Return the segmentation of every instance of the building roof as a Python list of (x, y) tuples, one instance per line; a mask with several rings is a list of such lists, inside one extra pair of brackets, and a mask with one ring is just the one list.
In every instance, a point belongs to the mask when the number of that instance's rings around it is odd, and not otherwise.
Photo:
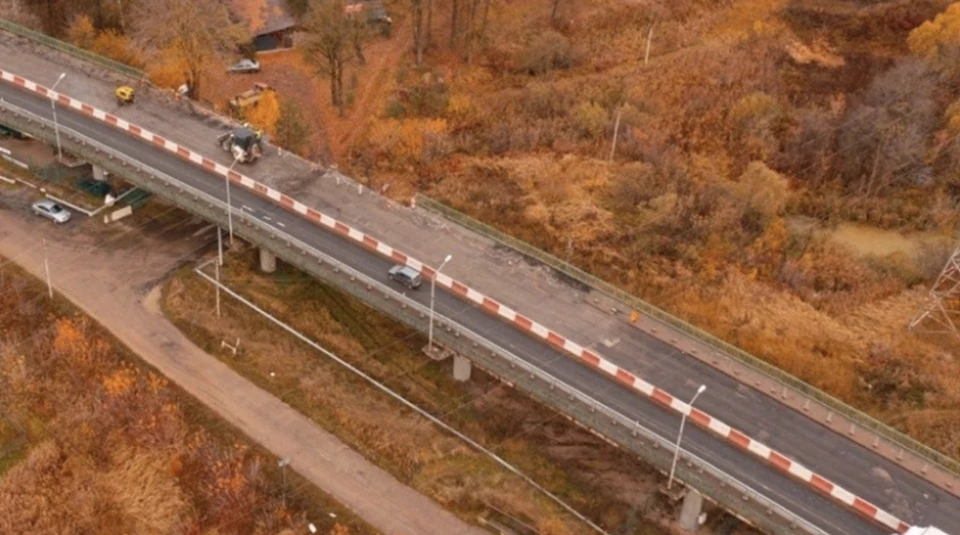
[(290, 13), (284, 0), (230, 0), (229, 5), (231, 12), (243, 22), (254, 37), (292, 28), (296, 25), (296, 20)]

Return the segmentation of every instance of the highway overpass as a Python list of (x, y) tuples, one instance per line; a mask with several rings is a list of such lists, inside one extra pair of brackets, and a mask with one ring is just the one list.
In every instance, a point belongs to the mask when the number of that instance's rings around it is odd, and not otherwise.
[[(406, 251), (417, 250), (416, 242), (439, 243), (470, 269), (450, 270), (457, 278), (538, 320), (539, 303), (566, 313), (567, 321), (541, 320), (562, 332), (577, 319), (589, 324), (568, 335), (582, 345), (596, 347), (608, 358), (674, 394), (690, 393), (699, 384), (710, 385), (697, 407), (800, 462), (866, 500), (913, 524), (932, 524), (948, 530), (960, 524), (960, 501), (953, 495), (883, 457), (652, 336), (624, 324), (590, 334), (591, 325), (607, 324), (591, 321), (600, 312), (586, 304), (590, 297), (558, 299), (557, 294), (582, 292), (583, 288), (523, 284), (523, 289), (502, 280), (503, 288), (494, 287), (481, 273), (496, 273), (503, 268), (481, 251), (492, 246), (475, 237), (451, 241), (449, 229), (416, 222), (417, 216), (386, 205), (376, 213), (353, 214), (354, 222), (379, 218), (379, 222), (404, 231), (389, 243)], [(447, 318), (444, 342), (463, 351), (471, 359), (662, 468), (679, 420), (678, 416), (546, 344), (453, 295), (443, 292), (438, 299), (438, 311)], [(682, 467), (682, 478), (763, 528), (776, 533), (792, 533), (791, 521), (827, 533), (886, 533), (883, 528), (736, 447), (700, 429), (691, 428), (684, 438), (685, 449), (711, 468)], [(276, 252), (287, 261), (338, 285), (421, 329), (425, 292), (401, 296), (379, 285), (391, 261), (286, 209), (267, 198), (238, 187), (232, 191), (236, 213), (239, 234)], [(154, 144), (148, 144), (94, 118), (60, 108), (59, 119), (67, 134), (64, 141), (69, 149), (219, 224), (224, 224), (222, 178)], [(0, 96), (6, 104), (0, 120), (49, 140), (53, 132), (38, 119), (50, 116), (50, 100), (6, 84), (0, 84)], [(177, 139), (173, 123), (167, 139)], [(324, 207), (334, 209), (352, 206), (345, 203)], [(111, 148), (97, 151), (97, 141)], [(190, 139), (176, 140), (189, 147)], [(364, 206), (384, 206), (381, 201)]]

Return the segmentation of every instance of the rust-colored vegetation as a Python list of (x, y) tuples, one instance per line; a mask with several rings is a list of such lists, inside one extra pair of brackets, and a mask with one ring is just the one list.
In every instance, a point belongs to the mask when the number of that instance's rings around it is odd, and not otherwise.
[(308, 504), (300, 492), (289, 492), (285, 507), (275, 461), (253, 448), (223, 422), (209, 417), (163, 377), (127, 357), (125, 350), (86, 317), (78, 314), (61, 302), (48, 300), (44, 288), (8, 266), (0, 267), (0, 383), (0, 452), (4, 461), (0, 466), (0, 533), (11, 535), (102, 533), (171, 534), (291, 534), (303, 528), (309, 510), (313, 521), (331, 534), (370, 533), (365, 528), (338, 524), (325, 515), (312, 510), (322, 504)]
[[(958, 219), (956, 86), (960, 79), (953, 53), (960, 50), (955, 28), (960, 8), (943, 1), (826, 2), (760, 0), (727, 3), (594, 1), (557, 3), (544, 1), (493, 2), (478, 51), (470, 52), (463, 38), (448, 41), (449, 11), (440, 17), (422, 67), (415, 67), (412, 52), (398, 71), (393, 95), (351, 150), (350, 169), (404, 200), (421, 191), (572, 262), (701, 326), (953, 456), (960, 457), (960, 366), (953, 357), (956, 342), (915, 337), (904, 329), (945, 260)], [(864, 254), (832, 238), (833, 227), (844, 222), (872, 228), (943, 236), (886, 256)]]

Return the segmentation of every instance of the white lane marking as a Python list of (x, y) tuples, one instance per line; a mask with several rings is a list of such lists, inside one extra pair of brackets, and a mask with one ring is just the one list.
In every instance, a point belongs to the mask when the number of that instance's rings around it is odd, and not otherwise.
[(286, 226), (285, 224), (279, 221), (277, 221), (276, 224), (281, 227), (285, 228)]
[(242, 209), (246, 210), (252, 213), (254, 213), (254, 210), (248, 206), (246, 205), (242, 205)]

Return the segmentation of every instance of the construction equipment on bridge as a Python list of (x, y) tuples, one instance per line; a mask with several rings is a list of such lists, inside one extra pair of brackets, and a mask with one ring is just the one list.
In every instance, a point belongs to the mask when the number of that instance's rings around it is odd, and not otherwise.
[(237, 95), (229, 101), (229, 105), (232, 111), (236, 114), (240, 114), (247, 108), (256, 105), (265, 92), (274, 90), (269, 85), (258, 82), (253, 84), (252, 88)]
[(131, 104), (134, 102), (135, 94), (135, 89), (127, 85), (118, 87), (115, 91), (116, 98), (119, 105), (122, 106), (126, 104)]
[(232, 154), (234, 158), (242, 163), (251, 163), (257, 160), (262, 154), (262, 148), (261, 144), (262, 132), (254, 129), (245, 123), (244, 125), (218, 137), (218, 142), (222, 149)]

